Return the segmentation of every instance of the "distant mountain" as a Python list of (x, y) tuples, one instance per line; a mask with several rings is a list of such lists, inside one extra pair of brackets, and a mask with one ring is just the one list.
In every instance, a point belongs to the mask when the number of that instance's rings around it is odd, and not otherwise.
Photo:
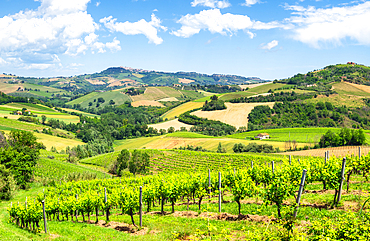
[(112, 67), (98, 73), (90, 74), (85, 74), (72, 77), (38, 78), (21, 77), (12, 75), (4, 75), (0, 76), (0, 80), (15, 84), (20, 83), (26, 83), (47, 86), (74, 92), (83, 93), (98, 90), (109, 90), (131, 86), (171, 86), (180, 84), (183, 85), (212, 85), (216, 84), (225, 85), (231, 85), (250, 84), (263, 82), (267, 81), (256, 77), (246, 77), (234, 75), (228, 75), (216, 74), (210, 75), (193, 72), (180, 72), (174, 73), (168, 72), (152, 71), (127, 67)]

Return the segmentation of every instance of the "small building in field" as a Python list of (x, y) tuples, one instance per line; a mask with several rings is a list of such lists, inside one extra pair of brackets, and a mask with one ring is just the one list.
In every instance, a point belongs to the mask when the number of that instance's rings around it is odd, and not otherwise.
[(269, 139), (270, 137), (268, 133), (260, 133), (254, 138), (262, 140), (265, 139)]

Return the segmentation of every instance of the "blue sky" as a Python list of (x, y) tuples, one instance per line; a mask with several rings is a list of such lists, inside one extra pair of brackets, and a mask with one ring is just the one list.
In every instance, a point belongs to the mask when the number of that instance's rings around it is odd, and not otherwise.
[(210, 74), (217, 73), (259, 77), (265, 79), (277, 79), (289, 77), (297, 73), (303, 73), (329, 65), (351, 61), (370, 66), (370, 1), (352, 1), (304, 0), (290, 1), (244, 0), (124, 0), (117, 1), (107, 0), (0, 0), (0, 73), (9, 73), (25, 76), (47, 77), (73, 75), (98, 72), (112, 66), (120, 66), (172, 72), (183, 71), (193, 71)]

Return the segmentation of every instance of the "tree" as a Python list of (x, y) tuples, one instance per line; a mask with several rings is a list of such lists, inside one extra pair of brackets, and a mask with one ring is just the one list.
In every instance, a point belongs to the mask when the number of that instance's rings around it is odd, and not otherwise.
[(41, 116), (42, 120), (42, 124), (46, 124), (45, 123), (47, 119), (48, 118), (44, 115)]
[(39, 156), (39, 152), (41, 148), (45, 148), (42, 144), (37, 142), (35, 137), (32, 132), (23, 131), (19, 130), (12, 130), (9, 135), (6, 147), (0, 149), (0, 164), (4, 166), (4, 168), (9, 170), (12, 174), (17, 184), (22, 188), (26, 188), (29, 184), (32, 177), (33, 171), (36, 164)]
[(222, 147), (221, 141), (220, 143), (219, 141), (218, 150), (217, 148), (217, 153), (226, 153), (226, 149)]
[(109, 101), (109, 105), (115, 105), (115, 101), (111, 100)]
[(170, 133), (171, 133), (175, 132), (175, 128), (173, 127), (169, 127), (167, 132)]
[(217, 95), (213, 95), (212, 97), (211, 95), (211, 100), (217, 101), (218, 100), (218, 96)]

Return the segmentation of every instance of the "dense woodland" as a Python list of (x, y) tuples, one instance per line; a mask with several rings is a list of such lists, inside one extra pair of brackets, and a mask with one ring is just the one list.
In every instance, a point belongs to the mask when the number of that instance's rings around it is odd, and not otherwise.
[(298, 102), (284, 102), (282, 103), (275, 103), (272, 109), (267, 106), (258, 106), (254, 108), (248, 116), (249, 122), (248, 129), (252, 130), (272, 128), (303, 127), (313, 127), (317, 126), (322, 127), (344, 127), (348, 125), (352, 128), (359, 128), (370, 129), (370, 107), (354, 108), (348, 108), (345, 106), (334, 107), (330, 102), (318, 102), (317, 104)]

